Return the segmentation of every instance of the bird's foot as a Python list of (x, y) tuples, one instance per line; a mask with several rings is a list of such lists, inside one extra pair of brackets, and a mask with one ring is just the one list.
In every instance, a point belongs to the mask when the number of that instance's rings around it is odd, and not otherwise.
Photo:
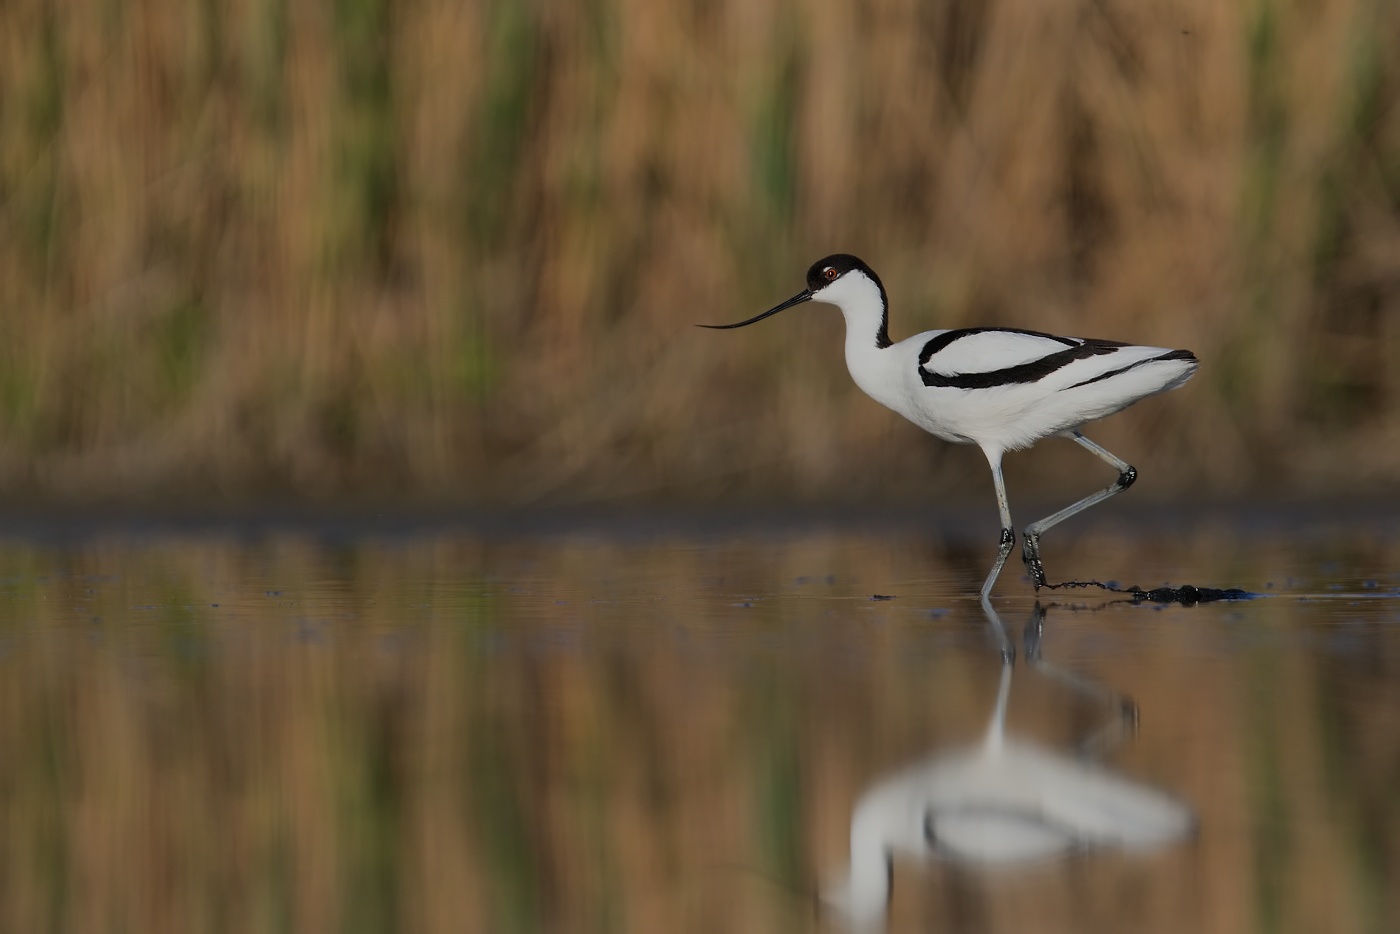
[(1028, 531), (1023, 534), (1022, 556), (1034, 587), (1037, 591), (1043, 587), (1047, 586), (1047, 579), (1039, 553), (1039, 534)]

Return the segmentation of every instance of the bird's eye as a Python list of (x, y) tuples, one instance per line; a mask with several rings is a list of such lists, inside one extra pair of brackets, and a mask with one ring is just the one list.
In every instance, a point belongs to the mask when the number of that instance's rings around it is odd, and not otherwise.
[(822, 273), (823, 277), (828, 281), (834, 281), (838, 276), (837, 270), (833, 267), (826, 267)]

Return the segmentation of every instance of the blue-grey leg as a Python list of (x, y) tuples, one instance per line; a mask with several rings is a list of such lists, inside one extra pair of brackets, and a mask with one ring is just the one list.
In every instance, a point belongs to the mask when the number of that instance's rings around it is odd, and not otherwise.
[(1024, 630), (1023, 637), (1027, 662), (1039, 671), (1075, 691), (1100, 703), (1112, 713), (1108, 720), (1079, 742), (1079, 752), (1087, 757), (1096, 757), (1137, 732), (1139, 719), (1137, 705), (1128, 697), (1102, 684), (1056, 666), (1044, 660), (1041, 650), (1046, 609), (1037, 601)]
[(991, 468), (999, 510), (1001, 525), (998, 555), (989, 574), (980, 591), (981, 598), (986, 601), (999, 574), (1014, 544), (1015, 537), (1001, 465), (1001, 451), (984, 450)]
[(1074, 430), (1066, 435), (1118, 470), (1119, 476), (1113, 484), (1049, 516), (1028, 525), (1023, 534), (1023, 559), (1027, 567), (1034, 586), (1037, 590), (1048, 583), (1039, 554), (1039, 538), (1046, 530), (1131, 486), (1137, 477), (1135, 468)]
[(1004, 665), (1009, 666), (1015, 661), (1015, 650), (999, 615), (992, 606), (989, 596), (984, 593), (980, 599), (981, 607), (988, 622), (998, 640), (1001, 656)]

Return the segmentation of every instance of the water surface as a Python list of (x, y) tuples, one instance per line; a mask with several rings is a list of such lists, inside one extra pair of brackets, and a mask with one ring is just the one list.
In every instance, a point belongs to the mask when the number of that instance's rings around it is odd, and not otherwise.
[[(1044, 543), (1050, 575), (1248, 589), (1259, 599), (1185, 607), (1140, 605), (1094, 592), (1033, 596), (1018, 567), (1007, 569), (994, 601), (1017, 660), (1004, 668), (1001, 638), (974, 598), (993, 545), (972, 536), (844, 523), (758, 526), (576, 523), (512, 532), (510, 525), (373, 528), (76, 528), (55, 536), (14, 528), (0, 546), (0, 811), (5, 826), (0, 923), (6, 930), (351, 931), (803, 931), (864, 929), (990, 931), (1386, 931), (1400, 912), (1400, 538), (1383, 516), (1322, 522), (1313, 514), (1287, 521), (1223, 519), (1092, 524)], [(894, 789), (911, 803), (900, 839), (872, 850), (895, 854), (880, 899), (851, 906), (852, 815), (875, 814)], [(984, 755), (1000, 692), (1006, 692), (1002, 741), (1034, 758), (949, 791)], [(1120, 793), (1125, 803), (1108, 823), (1075, 814)]]

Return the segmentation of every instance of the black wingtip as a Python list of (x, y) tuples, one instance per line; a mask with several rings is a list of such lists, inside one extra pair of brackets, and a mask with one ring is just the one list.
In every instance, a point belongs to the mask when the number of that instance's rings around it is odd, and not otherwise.
[(1193, 363), (1197, 363), (1198, 359), (1194, 353), (1188, 350), (1182, 349), (1178, 349), (1154, 358), (1159, 361), (1167, 361), (1176, 360)]

